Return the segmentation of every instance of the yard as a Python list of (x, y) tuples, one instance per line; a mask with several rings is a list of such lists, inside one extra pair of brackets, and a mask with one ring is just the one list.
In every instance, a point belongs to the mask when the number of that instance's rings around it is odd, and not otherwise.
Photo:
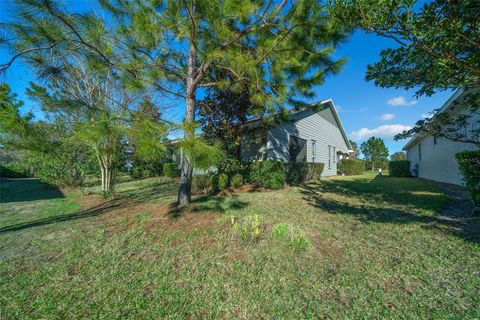
[[(94, 194), (86, 195), (49, 188), (35, 179), (1, 180), (0, 234), (0, 319), (147, 318), (151, 319), (230, 318), (248, 319), (255, 318), (297, 319), (302, 318), (419, 318), (453, 318), (480, 318), (480, 256), (478, 218), (464, 217), (465, 213), (458, 210), (446, 210), (450, 199), (438, 187), (428, 182), (410, 178), (374, 177), (367, 174), (357, 177), (337, 177), (302, 186), (261, 192), (252, 189), (215, 196), (197, 196), (189, 210), (173, 210), (177, 181), (161, 177), (118, 184), (116, 197), (107, 201)], [(256, 214), (266, 225), (258, 241), (244, 241), (232, 235), (231, 226), (224, 221)], [(272, 227), (280, 222), (299, 227), (311, 243), (309, 249), (301, 250), (271, 237)]]

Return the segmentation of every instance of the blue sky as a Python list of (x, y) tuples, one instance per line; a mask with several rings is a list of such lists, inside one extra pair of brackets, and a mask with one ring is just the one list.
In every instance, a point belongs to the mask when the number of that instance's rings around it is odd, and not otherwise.
[[(339, 112), (340, 117), (348, 136), (359, 144), (371, 136), (382, 137), (385, 141), (390, 153), (401, 150), (406, 141), (394, 142), (393, 134), (411, 126), (424, 115), (441, 106), (452, 93), (448, 92), (440, 92), (430, 97), (422, 97), (416, 100), (414, 96), (414, 90), (387, 89), (376, 87), (373, 83), (364, 81), (367, 65), (378, 61), (380, 50), (397, 45), (391, 40), (360, 32), (356, 32), (348, 41), (341, 45), (336, 52), (337, 57), (346, 57), (348, 61), (344, 68), (338, 75), (327, 78), (325, 84), (314, 89), (317, 95), (312, 101), (317, 101), (332, 98)], [(25, 96), (25, 90), (29, 82), (34, 79), (30, 70), (17, 61), (4, 77), (6, 81), (25, 103), (24, 110), (28, 111), (32, 110), (40, 116), (38, 107)], [(11, 2), (10, 0), (0, 0), (0, 22), (7, 17)], [(181, 116), (184, 105), (180, 100), (178, 107), (170, 110), (169, 114), (177, 120)], [(88, 7), (91, 2), (79, 1), (69, 1), (77, 7)], [(0, 63), (4, 62), (7, 57), (4, 51), (0, 51)]]

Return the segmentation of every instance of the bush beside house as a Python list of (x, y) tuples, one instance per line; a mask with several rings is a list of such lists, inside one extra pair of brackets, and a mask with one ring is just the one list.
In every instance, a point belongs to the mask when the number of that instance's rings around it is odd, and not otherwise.
[(343, 159), (337, 163), (337, 170), (339, 174), (348, 175), (361, 175), (364, 173), (365, 169), (365, 162), (361, 160), (355, 159)]
[(466, 185), (466, 187), (472, 199), (477, 210), (480, 210), (480, 150), (475, 151), (467, 151), (461, 152), (456, 154), (456, 158), (459, 165), (459, 169), (462, 175)]
[(180, 171), (178, 167), (178, 164), (174, 163), (164, 163), (163, 166), (163, 175), (167, 176), (168, 177), (177, 177), (180, 175)]
[(406, 160), (397, 160), (395, 161), (390, 161), (389, 164), (389, 175), (393, 177), (409, 177), (410, 175), (410, 161)]
[(302, 183), (306, 181), (315, 180), (320, 180), (324, 167), (324, 163), (287, 163), (286, 166), (286, 182), (289, 184), (295, 184)]
[(283, 187), (285, 183), (286, 179), (285, 168), (285, 163), (278, 161), (267, 160), (265, 161), (260, 161), (252, 163), (249, 177), (251, 182), (260, 186), (270, 189), (279, 189)]

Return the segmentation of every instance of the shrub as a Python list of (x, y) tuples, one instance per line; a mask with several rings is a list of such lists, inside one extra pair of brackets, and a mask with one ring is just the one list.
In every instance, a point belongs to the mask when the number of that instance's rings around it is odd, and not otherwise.
[(285, 163), (278, 161), (266, 160), (268, 161), (260, 161), (251, 163), (250, 181), (255, 184), (271, 189), (279, 189), (284, 186), (286, 177), (285, 172)]
[(228, 157), (227, 157), (219, 164), (218, 168), (220, 173), (221, 172), (226, 173), (228, 176), (232, 176), (236, 174), (240, 174), (243, 176), (248, 176), (249, 170), (249, 163), (240, 161), (234, 158)]
[(324, 167), (324, 163), (288, 163), (286, 166), (286, 180), (288, 184), (295, 184), (302, 183), (309, 180), (320, 180)]
[(395, 177), (409, 177), (410, 175), (410, 161), (406, 160), (396, 160), (394, 161), (390, 161), (389, 164), (389, 175)]
[(361, 160), (353, 159), (343, 159), (337, 163), (337, 170), (340, 174), (349, 175), (361, 175), (364, 173), (365, 169), (365, 162)]
[(238, 174), (233, 175), (232, 179), (231, 180), (231, 185), (236, 188), (237, 188), (243, 185), (244, 183), (244, 179), (242, 175), (237, 173)]
[(163, 171), (163, 164), (159, 162), (148, 162), (135, 159), (133, 162), (133, 168), (129, 173), (130, 176), (135, 179), (152, 177), (157, 176), (161, 176)]
[(324, 163), (308, 163), (307, 166), (308, 167), (307, 174), (307, 180), (320, 180), (324, 169)]
[(205, 194), (211, 191), (212, 191), (212, 179), (210, 176), (204, 175), (200, 175), (202, 176), (194, 176), (192, 181), (194, 190), (201, 193)]
[(466, 187), (475, 205), (476, 209), (480, 211), (480, 150), (475, 151), (467, 151), (461, 152), (456, 154), (456, 158), (459, 165), (459, 169), (462, 175), (466, 185)]
[(215, 174), (212, 178), (212, 184), (214, 191), (220, 191), (225, 189), (228, 185), (228, 175), (224, 174), (226, 173), (221, 173), (219, 174)]
[(164, 163), (163, 166), (163, 174), (168, 177), (177, 177), (180, 175), (180, 171), (178, 168), (178, 164), (174, 163)]
[(307, 180), (308, 174), (308, 168), (306, 163), (297, 163), (294, 162), (286, 164), (286, 179), (287, 183), (292, 185), (305, 182)]
[(310, 241), (299, 227), (289, 225), (285, 223), (281, 223), (273, 226), (271, 234), (273, 239), (283, 242), (287, 243), (295, 249), (298, 250), (307, 250), (311, 245)]

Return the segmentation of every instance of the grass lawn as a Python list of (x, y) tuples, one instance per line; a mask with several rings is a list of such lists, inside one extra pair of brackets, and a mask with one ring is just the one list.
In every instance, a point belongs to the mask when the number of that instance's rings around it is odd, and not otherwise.
[[(176, 211), (169, 206), (175, 198), (177, 180), (158, 178), (120, 183), (116, 198), (104, 200), (97, 196), (51, 189), (34, 179), (1, 181), (0, 228), (0, 319), (67, 319), (82, 318), (121, 319), (263, 318), (286, 319), (320, 318), (331, 319), (346, 318), (471, 319), (480, 317), (480, 252), (478, 229), (467, 227), (453, 218), (440, 215), (441, 210), (450, 199), (434, 185), (418, 179), (407, 178), (375, 177), (367, 175), (356, 177), (337, 177), (302, 186), (267, 192), (248, 191), (209, 197), (196, 195), (194, 204), (186, 210)], [(303, 250), (271, 236), (272, 226), (287, 223), (310, 241), (309, 249)], [(242, 221), (256, 214), (264, 226), (257, 241), (247, 241), (236, 235), (229, 221)]]

